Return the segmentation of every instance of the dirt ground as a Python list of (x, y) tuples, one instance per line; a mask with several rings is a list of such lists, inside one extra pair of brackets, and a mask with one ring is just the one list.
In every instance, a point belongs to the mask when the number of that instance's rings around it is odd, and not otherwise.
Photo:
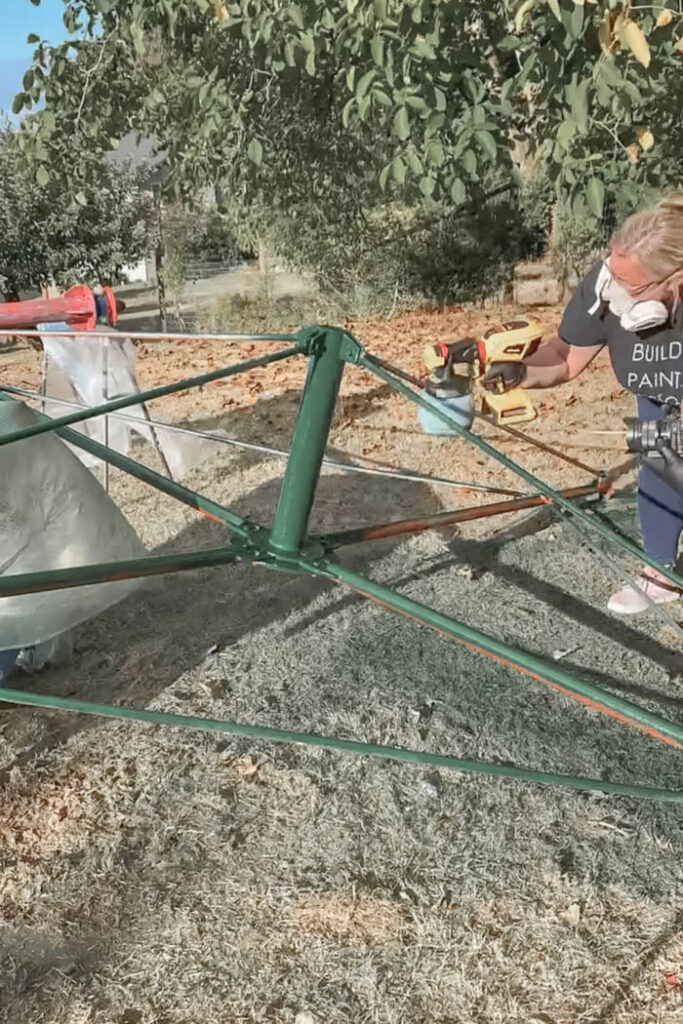
[[(672, 1024), (683, 1022), (682, 833), (677, 806), (532, 786), (310, 750), (11, 708), (0, 710), (0, 1018), (14, 1024), (357, 1024)], [(74, 663), (20, 681), (27, 689), (256, 723), (590, 776), (681, 789), (680, 759), (673, 751), (419, 627), (400, 621), (325, 583), (239, 566), (168, 577), (77, 629)], [(679, 721), (683, 718), (681, 646), (656, 616), (620, 621), (603, 608), (615, 581), (572, 528), (544, 511), (345, 550), (344, 562), (417, 598)], [(524, 486), (464, 443), (422, 435), (411, 406), (353, 367), (345, 375), (329, 453), (492, 486)], [(293, 361), (154, 404), (161, 418), (284, 449), (294, 420), (305, 367)], [(602, 359), (577, 383), (534, 396), (540, 417), (524, 430), (602, 470), (626, 463), (618, 430), (631, 404)], [(314, 511), (315, 530), (375, 522), (487, 501), (479, 492), (326, 470)], [(370, 351), (417, 373), (424, 343), (461, 337), (519, 310), (472, 311), (455, 308), (349, 325)], [(263, 523), (273, 514), (283, 463), (275, 458), (219, 446), (185, 482)], [(222, 528), (114, 471), (111, 494), (150, 549), (160, 553), (220, 545)], [(219, 366), (257, 351), (257, 346), (194, 342), (139, 346), (139, 377), (144, 387)], [(491, 441), (554, 486), (585, 482), (587, 474), (484, 425)], [(40, 359), (31, 349), (0, 353), (2, 381), (35, 389)], [(632, 502), (617, 500), (609, 515), (633, 532)], [(559, 310), (543, 310), (542, 319), (553, 329)], [(634, 479), (621, 475), (618, 486), (628, 495)]]

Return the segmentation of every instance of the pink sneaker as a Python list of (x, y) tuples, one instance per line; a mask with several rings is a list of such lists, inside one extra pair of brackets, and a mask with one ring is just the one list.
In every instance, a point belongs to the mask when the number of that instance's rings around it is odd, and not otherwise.
[(607, 607), (610, 611), (624, 615), (637, 614), (648, 610), (648, 602), (645, 595), (654, 603), (661, 604), (675, 601), (681, 597), (681, 590), (670, 582), (657, 576), (643, 572), (636, 579), (638, 590), (631, 586), (626, 586), (617, 592), (609, 599)]

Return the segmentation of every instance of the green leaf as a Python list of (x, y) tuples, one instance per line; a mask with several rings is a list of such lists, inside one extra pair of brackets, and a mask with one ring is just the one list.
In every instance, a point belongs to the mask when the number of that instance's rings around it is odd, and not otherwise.
[(308, 54), (305, 64), (305, 68), (310, 77), (314, 77), (316, 68), (315, 59), (315, 52), (311, 50)]
[(393, 160), (384, 167), (380, 173), (379, 178), (379, 185), (381, 190), (384, 191), (386, 187), (389, 172), (391, 171)]
[(11, 112), (16, 115), (18, 115), (24, 107), (26, 98), (24, 93), (17, 93), (13, 98), (11, 105)]
[(571, 106), (572, 106), (572, 114), (579, 132), (584, 135), (588, 128), (588, 88), (591, 81), (586, 77), (576, 88)]
[(435, 189), (435, 180), (427, 175), (420, 180), (419, 187), (423, 195), (427, 196), (431, 196)]
[(602, 217), (605, 191), (604, 184), (601, 179), (594, 177), (589, 179), (586, 189), (586, 200), (589, 210), (598, 218)]
[(423, 175), (423, 164), (414, 148), (410, 147), (405, 154), (405, 158), (411, 171), (416, 175)]
[(465, 185), (460, 178), (456, 178), (452, 184), (450, 190), (450, 195), (453, 202), (458, 205), (465, 201), (467, 194), (467, 190)]
[(87, 206), (87, 199), (84, 193), (80, 190), (74, 197), (75, 202), (80, 206), (83, 207)]
[(383, 24), (387, 22), (387, 0), (374, 0), (374, 10), (376, 18)]
[(347, 87), (350, 91), (354, 91), (354, 83), (355, 79), (356, 67), (352, 66), (346, 70), (346, 81)]
[(437, 87), (434, 87), (434, 93), (436, 110), (441, 112), (446, 110), (447, 101), (446, 94), (442, 90)]
[(498, 154), (496, 142), (491, 133), (485, 130), (477, 130), (475, 133), (475, 137), (492, 162), (496, 161)]
[(132, 22), (129, 29), (135, 50), (139, 55), (143, 55), (145, 51), (145, 45), (143, 27), (137, 22)]
[(497, 45), (497, 49), (503, 51), (507, 51), (521, 48), (522, 43), (519, 37), (510, 35), (503, 38)]
[(302, 12), (298, 4), (293, 4), (289, 6), (288, 11), (289, 16), (292, 21), (299, 30), (303, 31), (304, 27)]
[(56, 125), (56, 118), (52, 111), (47, 110), (43, 110), (41, 116), (41, 126), (48, 132), (54, 132)]
[(427, 113), (430, 109), (422, 96), (414, 95), (410, 95), (405, 98), (405, 103), (412, 108), (417, 110), (422, 113)]
[(261, 142), (256, 139), (252, 139), (249, 144), (247, 151), (247, 156), (254, 164), (258, 165), (262, 162), (263, 150)]
[(575, 3), (570, 19), (570, 34), (573, 38), (577, 39), (581, 36), (584, 25), (584, 8), (582, 5)]
[(407, 109), (403, 106), (398, 108), (394, 117), (392, 127), (392, 131), (399, 139), (404, 140), (408, 138), (410, 134), (410, 124)]
[(425, 154), (428, 160), (435, 166), (440, 166), (444, 163), (445, 157), (444, 149), (441, 143), (437, 141), (430, 141), (425, 148)]
[(344, 127), (348, 128), (350, 121), (351, 113), (356, 104), (356, 100), (353, 96), (345, 105), (342, 112), (342, 122)]
[(27, 37), (26, 41), (28, 45), (36, 44), (40, 42), (40, 36), (34, 33), (30, 33)]
[(557, 131), (556, 136), (558, 142), (565, 150), (568, 149), (573, 138), (576, 133), (577, 127), (576, 123), (572, 117), (567, 117), (560, 125)]
[(360, 101), (367, 91), (376, 74), (375, 69), (371, 69), (362, 76), (357, 85), (356, 90), (356, 98)]
[(547, 0), (548, 5), (550, 9), (558, 21), (561, 22), (562, 19), (560, 7), (558, 0)]
[(36, 173), (36, 180), (37, 184), (41, 187), (45, 187), (49, 183), (50, 179), (50, 175), (48, 171), (44, 165), (40, 165)]
[(406, 175), (406, 170), (405, 165), (400, 156), (396, 156), (392, 162), (391, 167), (393, 177), (400, 185), (404, 184)]
[(371, 52), (374, 62), (380, 67), (382, 67), (384, 60), (384, 41), (381, 35), (377, 34), (373, 38), (371, 42)]
[(470, 177), (475, 178), (477, 171), (477, 161), (475, 153), (471, 149), (467, 149), (462, 156), (462, 161), (463, 167)]
[(372, 97), (377, 101), (384, 107), (390, 107), (394, 105), (390, 97), (382, 90), (373, 88), (372, 93)]

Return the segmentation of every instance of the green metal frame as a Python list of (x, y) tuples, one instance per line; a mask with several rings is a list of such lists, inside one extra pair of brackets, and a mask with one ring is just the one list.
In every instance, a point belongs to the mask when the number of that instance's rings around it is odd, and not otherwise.
[[(652, 560), (635, 544), (577, 502), (584, 494), (594, 494), (598, 481), (569, 492), (556, 491), (482, 439), (459, 425), (450, 412), (437, 410), (365, 350), (349, 332), (333, 327), (304, 328), (295, 336), (276, 336), (293, 343), (290, 347), (216, 371), (167, 385), (55, 419), (40, 415), (36, 424), (0, 437), (0, 445), (24, 440), (49, 431), (227, 526), (232, 535), (224, 548), (115, 563), (0, 577), (0, 597), (37, 592), (244, 561), (281, 571), (310, 574), (335, 581), (393, 612), (420, 623), (597, 710), (630, 725), (679, 750), (683, 750), (683, 726), (562, 670), (557, 664), (510, 645), (348, 570), (335, 559), (332, 551), (342, 544), (383, 535), (378, 527), (312, 538), (308, 533), (309, 520), (345, 363), (363, 366), (413, 403), (426, 406), (457, 433), (526, 481), (536, 492), (523, 504), (552, 502), (564, 515), (573, 516), (682, 587), (681, 577)], [(297, 355), (306, 354), (309, 365), (275, 517), (270, 530), (242, 518), (226, 508), (70, 428), (75, 423)], [(306, 742), (337, 749), (555, 784), (683, 802), (683, 792), (656, 790), (646, 787), (532, 771), (528, 769), (460, 760), (450, 757), (232, 723), (98, 704), (0, 688), (0, 701), (85, 713), (236, 733), (288, 742)], [(398, 533), (425, 529), (425, 523), (386, 524)], [(467, 509), (446, 516), (468, 518)], [(428, 526), (441, 517), (429, 517)], [(6, 393), (0, 399), (11, 401)]]

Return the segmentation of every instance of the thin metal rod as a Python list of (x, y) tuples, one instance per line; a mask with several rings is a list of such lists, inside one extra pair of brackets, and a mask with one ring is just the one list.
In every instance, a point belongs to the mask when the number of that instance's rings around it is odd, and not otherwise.
[(108, 705), (0, 687), (0, 701), (15, 704), (135, 722), (227, 734), (279, 743), (296, 744), (415, 764), (513, 779), (544, 785), (557, 785), (584, 790), (678, 803), (683, 802), (683, 792), (562, 774), (542, 772), (515, 766), (493, 764), (403, 748), (372, 744), (316, 734), (239, 723), (226, 720), (183, 715), (151, 709), (142, 709)]
[[(600, 477), (602, 472), (561, 451), (552, 447), (541, 441), (518, 430), (507, 424), (497, 423), (483, 413), (475, 411), (474, 417), (517, 438), (526, 442), (596, 477)], [(425, 381), (388, 362), (368, 353), (366, 357), (376, 365), (381, 367), (395, 376), (421, 390), (425, 388)]]
[[(531, 508), (553, 504), (546, 496), (536, 495), (455, 510), (437, 513), (417, 519), (402, 520), (326, 534), (321, 539), (327, 548), (336, 548), (350, 544), (387, 538), (405, 534), (413, 534), (431, 529), (510, 513)], [(586, 486), (566, 489), (561, 492), (567, 498), (579, 498), (593, 496), (602, 496), (600, 490), (591, 484)]]
[[(515, 496), (522, 496), (521, 492), (511, 489), (486, 486), (467, 481), (457, 481), (439, 477), (405, 471), (386, 465), (374, 468), (323, 458), (323, 466), (362, 474), (381, 476), (460, 489), (467, 489), (480, 492)], [(187, 428), (153, 418), (148, 415), (148, 423), (153, 426), (188, 436), (200, 438), (285, 459), (289, 458), (289, 451), (226, 437), (216, 433)], [(40, 396), (26, 389), (6, 386), (0, 383), (0, 390), (29, 399), (38, 400)], [(50, 398), (50, 403), (70, 408), (88, 408), (85, 404), (62, 399)], [(112, 414), (112, 418), (116, 418), (135, 424), (139, 424), (139, 418), (120, 412)], [(348, 453), (362, 460), (364, 456), (354, 453)]]
[(45, 415), (46, 405), (47, 383), (49, 360), (48, 351), (44, 346), (42, 350), (41, 373), (40, 409), (41, 414)]
[[(204, 341), (255, 342), (296, 342), (296, 335), (286, 334), (264, 334), (260, 335), (240, 334), (177, 334), (170, 332), (129, 332), (125, 330), (125, 325), (121, 323), (121, 330), (116, 332), (102, 331), (98, 329), (92, 332), (88, 332), (72, 330), (61, 330), (50, 333), (55, 337), (81, 337), (86, 333), (90, 336), (96, 335), (101, 338), (121, 339), (122, 336), (131, 340), (153, 342), (166, 340), (185, 341), (200, 340)], [(12, 330), (0, 330), (0, 337), (13, 337), (42, 338), (45, 332), (32, 329), (16, 328)]]
[(147, 404), (143, 402), (141, 407), (143, 415), (149, 427), (155, 449), (160, 460), (165, 473), (169, 479), (173, 479), (173, 475), (157, 432), (155, 424), (150, 416), (148, 409)]
[(475, 417), (487, 423), (495, 429), (500, 430), (547, 453), (596, 477), (602, 476), (604, 472), (588, 465), (580, 460), (566, 453), (554, 448), (538, 439), (502, 422), (496, 423), (489, 417), (479, 412), (475, 412)]
[(238, 559), (237, 553), (226, 548), (151, 557), (116, 562), (84, 565), (62, 569), (0, 577), (0, 598), (72, 588), (87, 585), (180, 572), (233, 563)]
[(423, 407), (451, 428), (459, 436), (470, 442), (524, 480), (534, 489), (548, 497), (566, 511), (590, 525), (597, 531), (636, 558), (655, 569), (678, 587), (683, 588), (683, 577), (649, 556), (646, 552), (627, 538), (618, 534), (611, 528), (585, 510), (575, 505), (568, 499), (477, 435), (465, 428), (446, 410), (439, 409), (435, 405), (427, 403), (420, 393), (412, 390), (378, 364), (374, 359), (362, 354), (358, 363), (377, 376), (414, 403)]
[[(109, 401), (108, 378), (108, 371), (109, 339), (104, 339), (103, 350), (103, 396), (105, 405)], [(109, 493), (109, 464), (105, 461), (103, 464), (103, 483), (105, 492)], [(108, 416), (104, 415), (104, 442), (105, 446), (109, 447), (109, 425)]]
[(308, 563), (309, 571), (334, 579), (365, 597), (400, 615), (429, 627), (435, 631), (555, 689), (594, 709), (635, 727), (651, 736), (683, 751), (683, 727), (590, 683), (578, 679), (527, 651), (515, 648), (424, 605), (365, 578), (328, 559)]
[[(122, 397), (103, 404), (55, 419), (45, 419), (41, 422), (0, 436), (0, 446), (15, 442), (93, 418), (114, 411), (182, 391), (202, 386), (213, 381), (222, 379), (276, 362), (304, 352), (300, 345), (235, 364), (216, 371), (181, 380), (169, 385), (164, 385), (135, 394)], [(12, 388), (6, 387), (7, 392), (12, 393)]]

